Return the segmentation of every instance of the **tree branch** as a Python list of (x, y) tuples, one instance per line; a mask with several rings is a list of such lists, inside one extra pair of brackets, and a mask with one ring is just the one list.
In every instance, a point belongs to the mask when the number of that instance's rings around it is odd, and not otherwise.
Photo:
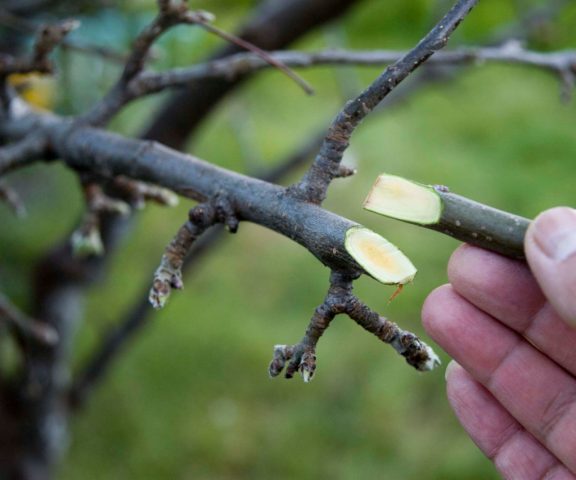
[(449, 192), (447, 187), (423, 185), (397, 176), (382, 174), (377, 179), (364, 204), (364, 208), (373, 212), (440, 232), (470, 244), (513, 258), (524, 259), (524, 239), (530, 220), (479, 203)]
[[(267, 0), (262, 2), (236, 35), (263, 50), (273, 50), (280, 49), (317, 27), (343, 15), (354, 5), (361, 2), (358, 0)], [(213, 79), (195, 81), (187, 85), (183, 91), (175, 94), (165, 104), (142, 134), (143, 138), (155, 140), (180, 150), (187, 140), (206, 117), (229, 92), (233, 90), (249, 77), (243, 76), (230, 81)], [(227, 45), (212, 55), (211, 59), (222, 58), (243, 50), (236, 45)]]
[(13, 170), (24, 167), (37, 161), (45, 155), (47, 148), (47, 140), (44, 136), (33, 133), (8, 145), (0, 147), (0, 176), (1, 176)]
[(388, 68), (365, 90), (358, 97), (347, 103), (332, 123), (322, 146), (313, 164), (301, 181), (292, 186), (290, 190), (291, 194), (298, 198), (312, 203), (321, 204), (325, 197), (328, 188), (332, 180), (337, 177), (341, 160), (353, 132), (363, 119), (404, 79), (435, 52), (445, 46), (451, 34), (479, 0), (459, 0), (431, 31), (419, 42), (417, 46)]
[[(472, 65), (484, 62), (525, 65), (544, 69), (559, 75), (573, 75), (576, 70), (576, 51), (570, 50), (559, 52), (538, 52), (527, 50), (516, 42), (509, 42), (498, 47), (472, 47), (438, 52), (427, 60), (426, 66), (451, 66)], [(193, 81), (224, 78), (230, 80), (271, 67), (270, 65), (251, 53), (240, 53), (221, 59), (185, 68), (172, 69), (165, 72), (144, 72), (131, 86), (133, 99), (158, 92), (167, 88), (182, 87)], [(270, 52), (271, 57), (293, 68), (308, 68), (324, 65), (377, 66), (394, 63), (405, 56), (406, 52), (379, 50), (362, 51), (330, 50), (329, 51), (311, 52), (284, 51)]]
[[(60, 46), (64, 49), (66, 49), (100, 57), (111, 61), (124, 63), (126, 60), (126, 55), (104, 47), (81, 42), (77, 40), (73, 40), (65, 36), (60, 42)], [(0, 23), (5, 27), (24, 33), (35, 33), (38, 29), (38, 25), (34, 22), (12, 13), (6, 10), (0, 10)]]
[[(81, 369), (70, 389), (70, 403), (74, 409), (83, 406), (90, 393), (104, 378), (110, 367), (133, 338), (147, 325), (153, 310), (149, 308), (148, 293), (149, 289), (148, 284), (142, 294), (136, 296), (136, 301), (120, 322), (109, 330)], [(269, 170), (256, 176), (268, 182), (277, 182), (310, 159), (318, 149), (324, 136), (319, 134), (314, 136), (299, 149), (281, 161)], [(225, 230), (217, 225), (208, 230), (194, 242), (188, 255), (185, 259), (181, 269), (183, 277), (192, 270), (201, 258), (216, 247), (224, 238)]]
[(61, 43), (65, 36), (73, 30), (78, 27), (79, 23), (74, 20), (67, 20), (57, 24), (41, 26), (37, 35), (32, 54), (27, 58), (18, 58), (7, 55), (0, 55), (0, 76), (4, 77), (8, 75), (17, 73), (22, 74), (35, 72), (42, 73), (53, 73), (53, 66), (49, 57), (53, 50)]
[(6, 296), (0, 293), (0, 318), (6, 322), (12, 327), (22, 336), (48, 346), (55, 345), (58, 341), (58, 335), (56, 331), (48, 325), (43, 324), (27, 316), (11, 303)]
[(298, 370), (301, 374), (305, 383), (309, 382), (313, 378), (316, 368), (316, 344), (336, 315), (345, 313), (361, 326), (384, 342), (391, 345), (400, 354), (405, 357), (408, 364), (421, 371), (429, 371), (439, 365), (440, 361), (431, 348), (411, 333), (401, 329), (394, 323), (387, 320), (368, 308), (352, 293), (353, 281), (358, 276), (332, 271), (330, 278), (330, 287), (322, 304), (317, 307), (304, 336), (300, 342), (294, 345), (275, 345), (274, 350), (274, 355), (269, 367), (269, 373), (272, 378), (278, 376), (286, 365), (285, 378), (291, 379)]
[(129, 102), (136, 97), (133, 83), (137, 82), (144, 68), (148, 53), (154, 42), (165, 32), (172, 27), (181, 24), (196, 25), (242, 48), (252, 52), (259, 58), (281, 71), (296, 82), (308, 93), (312, 93), (312, 89), (301, 77), (277, 60), (269, 56), (267, 52), (232, 34), (227, 33), (211, 24), (214, 18), (210, 13), (201, 10), (193, 11), (189, 10), (184, 0), (158, 0), (159, 12), (151, 24), (144, 29), (134, 42), (132, 51), (128, 58), (122, 74), (118, 81), (103, 98), (89, 111), (78, 119), (79, 122), (94, 125), (104, 125)]
[(24, 218), (27, 214), (26, 208), (24, 204), (19, 196), (15, 190), (9, 186), (6, 182), (0, 181), (0, 201), (4, 201), (9, 207), (17, 218)]

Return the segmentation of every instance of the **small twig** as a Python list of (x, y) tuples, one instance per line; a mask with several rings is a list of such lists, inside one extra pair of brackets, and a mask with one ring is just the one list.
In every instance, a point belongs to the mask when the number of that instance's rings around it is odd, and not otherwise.
[[(574, 72), (576, 68), (576, 51), (570, 50), (555, 52), (537, 52), (525, 49), (516, 42), (508, 42), (498, 47), (474, 47), (460, 48), (449, 51), (439, 51), (426, 61), (426, 66), (453, 66), (474, 65), (485, 62), (489, 62), (530, 66), (547, 70), (559, 75), (565, 72)], [(132, 86), (135, 97), (145, 96), (172, 87), (179, 87), (200, 79), (219, 78), (234, 79), (269, 67), (271, 66), (253, 53), (239, 53), (225, 58), (184, 68), (177, 68), (164, 72), (144, 72)], [(310, 68), (323, 65), (363, 66), (379, 66), (393, 63), (405, 56), (407, 52), (382, 50), (361, 51), (339, 50), (314, 52), (280, 51), (269, 52), (270, 56), (280, 62), (293, 68)]]
[(273, 57), (267, 52), (235, 35), (226, 32), (201, 19), (199, 23), (202, 27), (208, 31), (217, 35), (227, 41), (254, 53), (258, 57), (271, 66), (279, 70), (298, 84), (306, 93), (310, 95), (314, 93), (314, 89), (301, 77), (295, 72), (290, 69), (287, 65)]
[(152, 23), (145, 28), (138, 36), (134, 42), (132, 50), (126, 62), (120, 81), (121, 84), (126, 84), (140, 73), (144, 67), (151, 47), (156, 40), (169, 29), (179, 24), (190, 23), (190, 16), (196, 16), (200, 17), (205, 12), (190, 12), (185, 1), (171, 0), (158, 0), (159, 11)]
[(55, 345), (58, 341), (58, 333), (51, 326), (39, 322), (27, 316), (11, 303), (6, 296), (0, 293), (0, 318), (8, 323), (20, 334), (28, 338), (31, 338), (46, 345)]
[(130, 205), (135, 208), (139, 209), (143, 208), (146, 202), (150, 201), (158, 204), (164, 206), (172, 207), (178, 205), (179, 201), (179, 197), (173, 192), (167, 189), (143, 182), (131, 179), (124, 176), (118, 176), (112, 179), (111, 184), (112, 188), (118, 192), (122, 198), (126, 198)]
[(150, 25), (144, 29), (134, 42), (132, 51), (128, 58), (122, 74), (118, 81), (101, 100), (90, 111), (78, 118), (79, 122), (95, 125), (103, 125), (109, 120), (127, 103), (135, 98), (151, 92), (141, 93), (140, 78), (146, 75), (143, 71), (150, 49), (155, 41), (165, 32), (172, 27), (179, 24), (197, 25), (212, 33), (226, 40), (252, 52), (259, 58), (282, 71), (304, 88), (307, 93), (313, 93), (312, 88), (300, 77), (286, 66), (273, 58), (266, 52), (246, 41), (233, 35), (223, 31), (211, 24), (214, 18), (212, 14), (201, 10), (192, 11), (188, 9), (185, 1), (177, 0), (159, 0), (159, 13)]
[[(124, 63), (126, 60), (126, 55), (120, 53), (105, 47), (84, 43), (66, 37), (62, 39), (60, 44), (62, 48), (100, 57), (111, 61)], [(35, 22), (29, 21), (22, 17), (11, 13), (5, 10), (0, 10), (0, 23), (5, 27), (25, 33), (34, 33), (38, 30), (38, 26)]]
[(303, 178), (291, 188), (291, 193), (296, 197), (312, 203), (321, 204), (325, 197), (328, 188), (331, 182), (337, 175), (344, 152), (348, 146), (350, 138), (355, 129), (366, 116), (404, 79), (435, 52), (445, 46), (451, 34), (479, 0), (459, 0), (437, 25), (419, 42), (417, 46), (396, 62), (385, 69), (383, 73), (365, 90), (358, 97), (347, 103), (334, 120), (331, 125), (322, 147), (313, 164)]
[(224, 197), (217, 197), (212, 200), (196, 206), (189, 212), (189, 220), (179, 230), (174, 238), (166, 248), (160, 264), (154, 275), (153, 283), (149, 295), (149, 300), (153, 307), (157, 309), (162, 308), (168, 299), (172, 289), (183, 289), (182, 272), (182, 266), (195, 241), (200, 237), (205, 230), (217, 223), (223, 223), (231, 233), (236, 233), (238, 226), (238, 220), (232, 204)]
[(75, 20), (66, 20), (57, 24), (51, 25), (44, 25), (40, 27), (34, 44), (33, 51), (29, 57), (17, 58), (7, 55), (0, 55), (0, 76), (5, 76), (16, 73), (25, 74), (34, 72), (48, 74), (53, 73), (53, 65), (49, 57), (53, 51), (63, 40), (66, 35), (79, 26), (79, 22)]
[(97, 183), (91, 180), (82, 180), (82, 184), (86, 205), (86, 209), (81, 224), (73, 233), (71, 237), (72, 250), (76, 256), (84, 257), (96, 255), (98, 256), (104, 254), (104, 245), (101, 237), (100, 228), (100, 218), (103, 213), (113, 213), (119, 215), (128, 215), (130, 212), (130, 206), (125, 202), (108, 197), (103, 191), (101, 186)]
[(332, 271), (330, 278), (330, 287), (324, 301), (315, 311), (304, 336), (300, 342), (294, 345), (275, 345), (273, 359), (269, 366), (269, 373), (271, 377), (277, 377), (286, 366), (285, 378), (292, 378), (298, 370), (307, 384), (313, 377), (316, 369), (316, 346), (320, 338), (336, 315), (345, 313), (365, 329), (393, 347), (400, 355), (404, 356), (408, 364), (421, 371), (430, 371), (441, 363), (433, 350), (412, 333), (402, 330), (394, 323), (387, 320), (368, 308), (352, 292), (355, 276)]
[(27, 213), (26, 208), (23, 202), (19, 196), (16, 191), (3, 181), (0, 181), (0, 201), (4, 201), (18, 218), (22, 218), (26, 217)]

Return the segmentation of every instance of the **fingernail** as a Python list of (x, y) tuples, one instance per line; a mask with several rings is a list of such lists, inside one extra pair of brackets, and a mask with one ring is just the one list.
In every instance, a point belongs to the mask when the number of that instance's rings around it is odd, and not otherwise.
[(557, 262), (561, 262), (576, 254), (576, 210), (566, 207), (559, 207), (539, 215), (534, 221), (532, 226), (533, 236), (535, 243), (546, 256)]
[(445, 370), (445, 380), (448, 380), (448, 378), (454, 370), (455, 370), (461, 367), (460, 366), (455, 360), (453, 360), (449, 362)]

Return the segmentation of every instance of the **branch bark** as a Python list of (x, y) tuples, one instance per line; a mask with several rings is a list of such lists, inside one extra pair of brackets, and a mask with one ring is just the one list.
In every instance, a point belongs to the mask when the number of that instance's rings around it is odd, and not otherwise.
[(372, 188), (364, 205), (367, 210), (443, 233), (467, 243), (516, 259), (524, 259), (524, 239), (530, 220), (523, 217), (502, 211), (449, 192), (448, 187), (423, 185), (413, 181), (391, 175), (381, 174)]
[[(571, 50), (556, 52), (539, 52), (527, 50), (515, 42), (509, 42), (497, 47), (472, 47), (438, 52), (427, 61), (426, 66), (455, 66), (472, 65), (485, 62), (512, 64), (541, 68), (561, 76), (572, 75), (576, 72), (576, 51)], [(270, 64), (251, 53), (238, 53), (225, 58), (184, 68), (173, 69), (165, 72), (145, 72), (131, 85), (130, 98), (137, 98), (170, 88), (184, 86), (193, 81), (208, 79), (232, 79), (269, 68)], [(407, 54), (405, 52), (380, 50), (360, 51), (331, 50), (315, 52), (281, 51), (270, 52), (270, 56), (288, 66), (295, 68), (310, 68), (323, 65), (377, 66), (395, 63)]]
[(349, 144), (349, 140), (355, 129), (368, 114), (403, 80), (434, 53), (445, 46), (451, 34), (476, 4), (478, 0), (459, 0), (450, 10), (418, 44), (417, 46), (392, 65), (386, 68), (382, 74), (366, 89), (357, 97), (347, 103), (332, 122), (319, 153), (311, 167), (301, 180), (290, 189), (292, 195), (309, 202), (319, 204), (325, 199), (328, 187), (333, 179), (338, 177), (340, 165), (343, 155)]

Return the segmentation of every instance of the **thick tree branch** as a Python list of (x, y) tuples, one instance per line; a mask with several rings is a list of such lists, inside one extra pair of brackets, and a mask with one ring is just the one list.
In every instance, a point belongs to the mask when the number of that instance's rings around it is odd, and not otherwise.
[(33, 132), (40, 132), (48, 137), (53, 148), (55, 156), (61, 158), (72, 168), (107, 177), (122, 175), (160, 185), (199, 201), (205, 201), (224, 195), (235, 206), (239, 219), (256, 223), (276, 231), (303, 245), (327, 266), (337, 270), (362, 271), (362, 269), (346, 250), (344, 246), (346, 231), (357, 224), (287, 194), (284, 188), (223, 169), (155, 143), (124, 138), (116, 134), (91, 127), (76, 125), (72, 121), (51, 115), (30, 112), (18, 119), (9, 120), (0, 127), (0, 134), (19, 138)]
[[(146, 326), (154, 311), (150, 307), (148, 296), (149, 289), (148, 284), (142, 294), (136, 296), (136, 301), (119, 323), (110, 329), (80, 371), (70, 390), (70, 403), (75, 409), (83, 406), (91, 392), (103, 379), (122, 351), (128, 346), (130, 341)], [(275, 183), (310, 160), (318, 149), (324, 136), (319, 134), (314, 136), (299, 149), (295, 152), (279, 162), (275, 167), (256, 176), (263, 180)], [(181, 269), (183, 278), (209, 252), (215, 248), (224, 239), (225, 229), (220, 226), (216, 225), (205, 232), (194, 242), (188, 255), (185, 259)]]
[(479, 0), (459, 0), (452, 8), (420, 42), (417, 46), (383, 72), (372, 84), (357, 97), (346, 104), (342, 111), (337, 115), (329, 129), (323, 144), (312, 166), (302, 179), (291, 188), (291, 193), (298, 198), (317, 204), (321, 204), (325, 197), (328, 188), (332, 180), (337, 177), (341, 160), (344, 152), (348, 146), (350, 137), (355, 129), (366, 116), (404, 79), (435, 52), (445, 46), (451, 34)]

